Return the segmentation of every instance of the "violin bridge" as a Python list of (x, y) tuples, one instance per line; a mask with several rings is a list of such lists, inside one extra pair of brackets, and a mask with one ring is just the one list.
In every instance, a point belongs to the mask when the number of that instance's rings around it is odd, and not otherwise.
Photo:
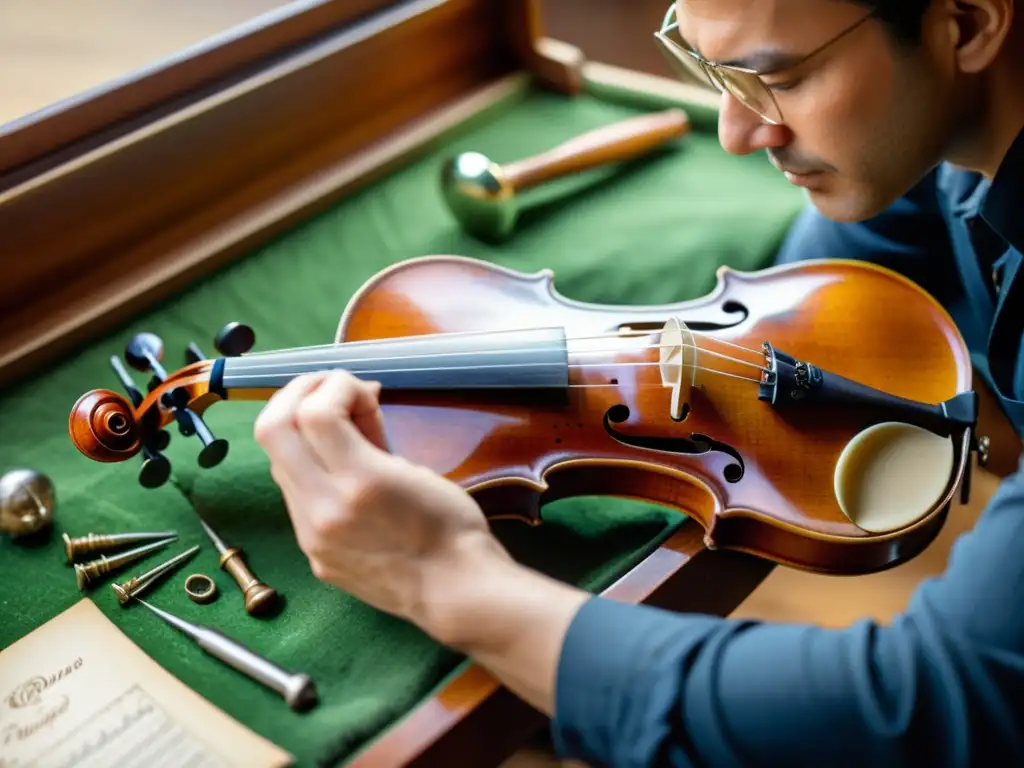
[(689, 395), (696, 382), (697, 367), (696, 362), (696, 343), (691, 331), (680, 319), (673, 317), (668, 320), (662, 330), (659, 346), (659, 365), (663, 387), (671, 387), (670, 416), (675, 422), (684, 420), (689, 410)]

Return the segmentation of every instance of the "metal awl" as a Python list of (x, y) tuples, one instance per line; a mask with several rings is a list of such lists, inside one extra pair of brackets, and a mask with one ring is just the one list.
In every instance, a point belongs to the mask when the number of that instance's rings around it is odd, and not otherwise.
[(217, 658), (280, 694), (292, 710), (300, 711), (310, 708), (318, 702), (318, 696), (314, 682), (305, 674), (288, 672), (215, 629), (193, 624), (154, 606), (139, 597), (133, 598), (191, 639), (208, 654)]

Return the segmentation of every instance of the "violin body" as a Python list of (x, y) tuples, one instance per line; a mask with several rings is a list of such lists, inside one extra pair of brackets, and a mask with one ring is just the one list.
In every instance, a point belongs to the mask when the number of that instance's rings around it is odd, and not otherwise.
[[(815, 400), (813, 382), (849, 381), (917, 404), (924, 423), (954, 398), (972, 393), (970, 355), (951, 318), (930, 295), (894, 272), (866, 263), (827, 260), (741, 273), (723, 267), (715, 290), (700, 299), (663, 306), (609, 306), (569, 300), (556, 290), (552, 271), (526, 274), (463, 257), (434, 256), (403, 262), (376, 275), (348, 302), (333, 343), (277, 358), (277, 369), (300, 360), (296, 373), (328, 366), (345, 367), (370, 380), (384, 378), (381, 399), (390, 450), (446, 476), (474, 495), (489, 518), (515, 517), (537, 525), (543, 503), (570, 496), (607, 495), (654, 502), (678, 508), (704, 526), (708, 546), (741, 550), (793, 567), (834, 574), (866, 573), (890, 567), (920, 552), (940, 531), (956, 492), (968, 479), (974, 417), (952, 422), (937, 438), (949, 455), (936, 465), (934, 500), (892, 529), (868, 530), (854, 522), (839, 503), (837, 469), (860, 434), (904, 411), (881, 408), (836, 389)], [(98, 461), (120, 461), (137, 454), (153, 431), (176, 420), (170, 392), (195, 415), (220, 401), (264, 399), (286, 381), (261, 362), (274, 352), (198, 362), (168, 376), (162, 385), (134, 405), (106, 389), (84, 394), (71, 413), (69, 431), (80, 451)], [(415, 340), (425, 337), (448, 345), (411, 355)], [(780, 389), (785, 361), (811, 361), (792, 365), (792, 387)]]

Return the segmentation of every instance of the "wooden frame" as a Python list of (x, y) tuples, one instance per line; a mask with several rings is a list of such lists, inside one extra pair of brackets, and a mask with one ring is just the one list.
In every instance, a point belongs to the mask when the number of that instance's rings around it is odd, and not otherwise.
[(302, 43), (321, 33), (393, 4), (393, 0), (295, 0), (275, 11), (262, 15), (149, 67), (112, 80), (99, 87), (55, 104), (0, 127), (0, 176), (32, 161), (80, 143), (83, 137), (96, 134), (96, 143), (110, 141), (124, 121), (187, 96), (196, 89), (208, 86), (216, 87), (219, 79), (234, 75), (261, 59), (284, 52), (291, 46)]
[[(241, 254), (376, 177), (422, 143), (422, 134), (439, 131), (437, 111), (448, 107), (448, 120), (458, 119), (458, 101), (517, 69), (537, 18), (521, 0), (403, 0), (355, 22), (328, 29), (281, 55), (224, 76), (217, 87), (203, 87), (124, 120), (121, 116), (138, 103), (150, 82), (155, 95), (177, 69), (172, 67), (128, 82), (121, 104), (118, 91), (100, 93), (94, 101), (54, 110), (54, 125), (42, 120), (33, 131), (10, 132), (0, 144), (0, 154), (19, 166), (0, 177), (0, 228), (3, 280), (0, 284), (0, 385), (11, 381)], [(60, 116), (79, 117), (82, 131), (100, 131), (40, 157), (35, 150), (68, 139)], [(436, 39), (451, 40), (439, 55)], [(331, 83), (331, 98), (324, 98), (323, 82)], [(177, 67), (188, 71), (192, 62), (186, 58)]]
[[(695, 119), (703, 108), (713, 116), (718, 97), (698, 88), (587, 61), (579, 50), (544, 37), (537, 0), (301, 0), (274, 16), (272, 25), (254, 25), (216, 39), (178, 59), (10, 126), (0, 136), (0, 302), (7, 309), (0, 321), (0, 386), (19, 379), (289, 228), (406, 161), (505, 98), (516, 98), (528, 82), (541, 82), (564, 93), (598, 92), (651, 105), (683, 104)], [(352, 759), (351, 766), (495, 765), (543, 725), (545, 720), (475, 665), (468, 665), (417, 708)], [(605, 593), (616, 599), (723, 615), (732, 611), (770, 572), (772, 565), (742, 554), (707, 550), (699, 524), (690, 521)], [(450, 42), (445, 54), (427, 50), (439, 35)], [(388, 53), (396, 48), (405, 54), (400, 62)], [(324, 98), (323, 82), (331, 83), (331, 98)]]

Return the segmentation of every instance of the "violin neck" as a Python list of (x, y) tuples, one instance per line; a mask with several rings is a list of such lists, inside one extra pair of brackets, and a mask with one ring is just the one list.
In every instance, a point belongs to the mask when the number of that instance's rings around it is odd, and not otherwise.
[(290, 349), (217, 359), (211, 372), (210, 390), (225, 398), (242, 399), (261, 398), (283, 387), (300, 375), (331, 370), (344, 370), (361, 379), (380, 382), (384, 390), (427, 391), (549, 389), (565, 389), (569, 383), (568, 349), (564, 328), (440, 334), (343, 343), (314, 347)]

